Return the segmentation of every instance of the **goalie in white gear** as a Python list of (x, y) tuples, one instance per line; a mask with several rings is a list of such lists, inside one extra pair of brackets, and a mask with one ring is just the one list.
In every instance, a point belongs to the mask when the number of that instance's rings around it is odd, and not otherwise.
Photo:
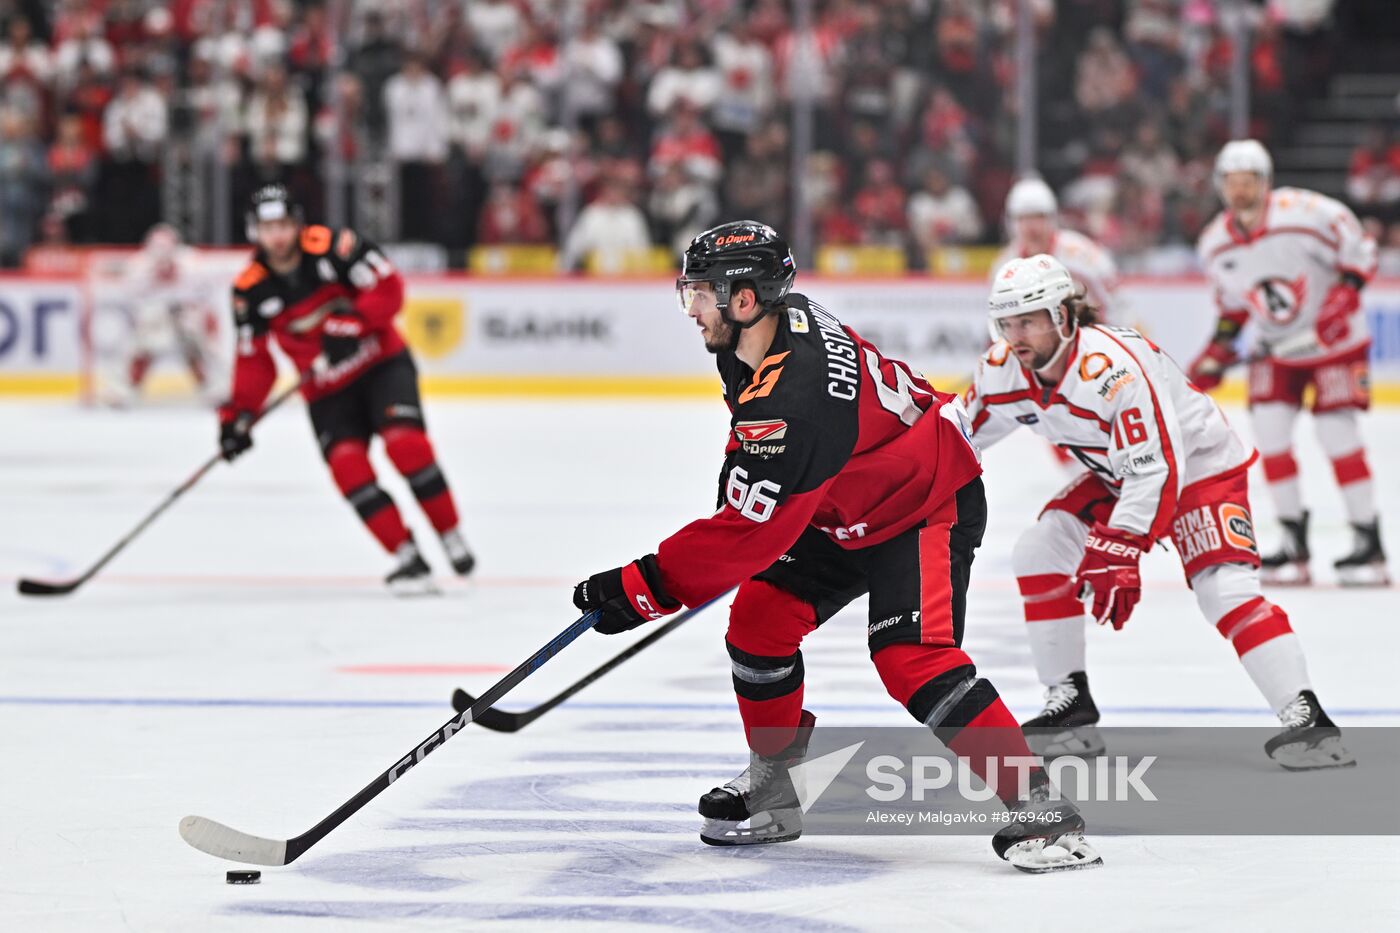
[(982, 358), (966, 399), (975, 444), (984, 450), (1022, 424), (1074, 455), (1086, 470), (1053, 498), (1016, 544), (1013, 557), (1037, 673), (1047, 688), (1046, 710), (1023, 726), (1042, 730), (1038, 752), (1092, 754), (1104, 751), (1086, 675), (1083, 598), (1091, 596), (1094, 621), (1122, 628), (1140, 596), (1139, 559), (1161, 537), (1171, 536), (1203, 615), (1232, 644), (1249, 676), (1286, 728), (1266, 744), (1266, 753), (1283, 767), (1299, 770), (1355, 764), (1311, 688), (1302, 649), (1285, 612), (1262, 596), (1248, 500), (1247, 468), (1254, 459), (1211, 399), (1191, 386), (1175, 362), (1133, 329), (1098, 325), (1067, 269), (1054, 257), (1040, 255), (1008, 262), (997, 274), (989, 302), (993, 344)]
[(1359, 293), (1377, 269), (1377, 246), (1345, 205), (1318, 193), (1294, 188), (1271, 189), (1272, 163), (1267, 150), (1254, 139), (1228, 142), (1217, 158), (1214, 183), (1227, 208), (1206, 227), (1197, 245), (1201, 264), (1215, 286), (1219, 317), (1211, 341), (1189, 369), (1192, 380), (1207, 391), (1219, 384), (1225, 371), (1240, 360), (1236, 339), (1246, 322), (1253, 324), (1253, 341), (1249, 348), (1248, 399), (1264, 472), (1286, 535), (1281, 551), (1264, 557), (1265, 580), (1274, 583), (1310, 583), (1308, 535), (1309, 514), (1304, 508), (1292, 444), (1293, 428), (1307, 387), (1313, 388), (1312, 409), (1317, 437), (1331, 461), (1355, 538), (1353, 552), (1333, 563), (1343, 584), (1387, 585), (1388, 579), (1371, 476), (1360, 431), (1360, 414), (1369, 407), (1369, 335)]
[(1060, 228), (1058, 222), (1058, 202), (1052, 189), (1041, 178), (1027, 177), (1016, 182), (1008, 194), (1005, 205), (1005, 221), (1011, 241), (998, 253), (992, 269), (998, 270), (1013, 258), (1024, 258), (1042, 253), (1051, 255), (1062, 263), (1107, 323), (1128, 325), (1128, 310), (1118, 288), (1118, 274), (1113, 258), (1106, 249), (1089, 237), (1072, 230)]
[(179, 234), (168, 224), (158, 224), (147, 233), (141, 249), (126, 266), (118, 292), (124, 297), (131, 322), (119, 353), (107, 365), (114, 370), (104, 381), (108, 404), (126, 404), (138, 396), (155, 362), (165, 356), (174, 355), (183, 361), (204, 399), (213, 400), (219, 374), (209, 372), (216, 362), (209, 349), (217, 331), (217, 319), (203, 288), (192, 280), (193, 251), (182, 243)]

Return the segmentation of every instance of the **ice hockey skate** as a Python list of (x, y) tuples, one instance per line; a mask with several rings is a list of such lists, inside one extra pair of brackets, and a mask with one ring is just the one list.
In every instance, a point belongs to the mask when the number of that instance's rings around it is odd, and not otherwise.
[(1342, 745), (1340, 729), (1329, 719), (1312, 690), (1304, 690), (1278, 714), (1285, 728), (1265, 744), (1265, 752), (1284, 769), (1292, 771), (1305, 771), (1356, 766), (1356, 758)]
[(1077, 808), (1069, 799), (1051, 800), (1051, 786), (1048, 782), (1031, 789), (1029, 799), (1009, 808), (1014, 821), (994, 834), (992, 842), (995, 853), (1019, 870), (1029, 873), (1040, 873), (1091, 868), (1103, 865), (1103, 859), (1084, 837), (1085, 823)]
[(1075, 671), (1067, 679), (1048, 688), (1045, 697), (1045, 705), (1041, 713), (1023, 723), (1028, 745), (1037, 754), (1047, 759), (1067, 755), (1079, 757), (1094, 757), (1104, 754), (1105, 743), (1096, 727), (1099, 720), (1099, 713), (1090, 694), (1085, 672)]
[(716, 846), (733, 846), (787, 842), (799, 838), (802, 830), (802, 811), (789, 769), (804, 759), (815, 716), (804, 709), (793, 743), (772, 757), (751, 753), (751, 765), (733, 780), (703, 795), (699, 802), (699, 813), (705, 820), (700, 833), (702, 842)]
[(1354, 545), (1351, 553), (1334, 562), (1339, 582), (1345, 586), (1388, 586), (1390, 582), (1385, 555), (1380, 540), (1379, 521), (1374, 521), (1368, 524), (1353, 523)]
[(432, 570), (422, 556), (413, 540), (409, 539), (398, 548), (395, 555), (398, 565), (385, 579), (385, 584), (394, 595), (404, 597), (410, 596), (437, 595), (439, 591), (432, 578)]
[(1278, 550), (1262, 556), (1260, 574), (1263, 583), (1273, 585), (1309, 585), (1312, 581), (1309, 567), (1310, 555), (1308, 541), (1309, 513), (1304, 511), (1298, 520), (1281, 519), (1284, 537)]

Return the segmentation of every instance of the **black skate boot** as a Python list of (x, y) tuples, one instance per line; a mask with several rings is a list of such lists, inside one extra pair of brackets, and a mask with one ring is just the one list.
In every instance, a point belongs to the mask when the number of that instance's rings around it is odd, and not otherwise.
[[(804, 709), (793, 742), (772, 758), (751, 752), (751, 765), (732, 781), (703, 795), (698, 804), (699, 813), (705, 820), (700, 833), (702, 842), (716, 847), (786, 842), (800, 838), (802, 810), (788, 770), (805, 757), (815, 716)], [(745, 821), (749, 823), (746, 828), (738, 825)]]
[(1299, 520), (1280, 519), (1285, 536), (1279, 551), (1261, 557), (1261, 569), (1260, 574), (1262, 582), (1274, 585), (1307, 585), (1311, 583), (1309, 564), (1310, 556), (1308, 541), (1309, 512), (1305, 510)]
[(1068, 799), (1051, 800), (1052, 787), (1048, 780), (1031, 789), (1029, 799), (1009, 806), (1011, 822), (994, 834), (992, 842), (995, 853), (1021, 871), (1032, 873), (1083, 869), (1103, 865), (1103, 859), (1084, 838), (1085, 823), (1076, 806)]
[(414, 542), (411, 538), (398, 547), (395, 556), (399, 564), (384, 580), (393, 595), (400, 596), (431, 595), (438, 593), (437, 588), (432, 579), (431, 569), (418, 550)]
[(1085, 671), (1071, 672), (1068, 679), (1052, 686), (1046, 691), (1045, 706), (1040, 714), (1022, 724), (1028, 744), (1035, 753), (1047, 759), (1067, 755), (1078, 757), (1095, 757), (1105, 753), (1105, 743), (1096, 727), (1100, 717), (1089, 690)]
[(1291, 771), (1302, 771), (1356, 766), (1356, 758), (1341, 744), (1340, 731), (1325, 713), (1312, 690), (1304, 690), (1278, 714), (1285, 728), (1265, 744), (1266, 754), (1282, 767)]
[(455, 572), (460, 576), (464, 577), (470, 574), (476, 564), (476, 559), (457, 528), (444, 532), (441, 536), (441, 541), (444, 549)]
[(1379, 524), (1377, 520), (1367, 524), (1353, 523), (1354, 543), (1352, 552), (1333, 563), (1340, 583), (1347, 586), (1388, 586), (1390, 582), (1386, 565), (1386, 558), (1380, 541)]

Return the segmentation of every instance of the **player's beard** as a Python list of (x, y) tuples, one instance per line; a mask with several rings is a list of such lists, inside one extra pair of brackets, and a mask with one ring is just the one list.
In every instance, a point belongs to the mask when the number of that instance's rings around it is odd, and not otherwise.
[(703, 332), (703, 338), (705, 347), (710, 353), (715, 354), (734, 351), (737, 347), (740, 335), (740, 327), (726, 320), (721, 317), (714, 326), (705, 328)]

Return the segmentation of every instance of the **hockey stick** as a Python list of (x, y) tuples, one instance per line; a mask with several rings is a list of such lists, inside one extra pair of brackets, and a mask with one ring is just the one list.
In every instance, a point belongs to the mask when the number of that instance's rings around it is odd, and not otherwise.
[(284, 840), (275, 840), (246, 834), (212, 820), (197, 816), (186, 816), (179, 823), (180, 836), (191, 846), (214, 856), (238, 862), (274, 866), (289, 864), (357, 812), (468, 724), (571, 642), (592, 627), (599, 618), (599, 611), (595, 610), (585, 614), (489, 689), (475, 705), (453, 717), (351, 798), (303, 834)]
[[(222, 458), (222, 453), (216, 453), (206, 461), (110, 549), (92, 566), (77, 578), (63, 582), (48, 582), (23, 578), (18, 581), (18, 592), (23, 595), (34, 596), (48, 596), (65, 595), (73, 592), (93, 577), (153, 522), (180, 498), (200, 481)], [(255, 425), (299, 390), (307, 374), (303, 374), (294, 385), (272, 399), (252, 421), (249, 428)]]
[[(472, 719), (476, 724), (492, 731), (511, 733), (518, 731), (570, 698), (606, 674), (683, 624), (696, 614), (727, 594), (723, 594), (683, 613), (656, 629), (621, 652), (548, 701), (525, 711), (516, 712), (488, 709)], [(461, 712), (479, 704), (477, 698), (458, 687), (453, 693), (452, 704), (456, 711)]]

